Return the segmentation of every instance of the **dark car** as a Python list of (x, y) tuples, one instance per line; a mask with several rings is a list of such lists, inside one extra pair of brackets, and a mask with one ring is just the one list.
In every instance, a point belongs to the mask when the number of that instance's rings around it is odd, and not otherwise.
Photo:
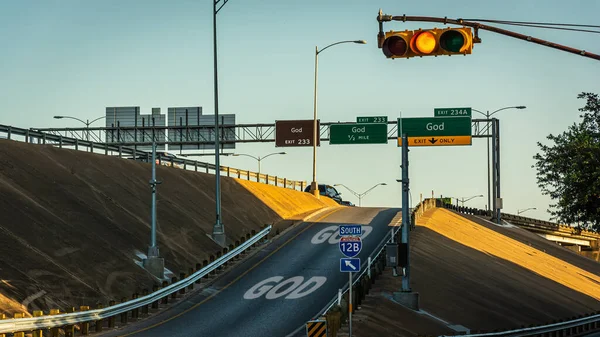
[[(326, 196), (332, 199), (341, 204), (343, 202), (341, 197), (341, 193), (336, 190), (333, 186), (324, 184), (319, 184), (318, 186), (320, 195)], [(311, 185), (310, 187), (310, 185), (305, 188), (304, 192), (310, 192)]]
[(347, 206), (355, 206), (352, 202), (348, 201), (344, 201), (342, 200), (341, 204)]

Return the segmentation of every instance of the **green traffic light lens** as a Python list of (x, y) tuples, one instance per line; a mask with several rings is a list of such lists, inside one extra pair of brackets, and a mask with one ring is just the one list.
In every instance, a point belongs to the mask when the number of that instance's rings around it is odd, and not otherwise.
[(403, 56), (407, 53), (408, 45), (406, 41), (400, 37), (396, 36), (392, 36), (385, 40), (382, 48), (383, 52), (386, 57), (397, 56)]
[(443, 49), (452, 52), (460, 52), (463, 47), (465, 40), (464, 36), (459, 32), (454, 30), (450, 30), (443, 33), (440, 37), (440, 44)]

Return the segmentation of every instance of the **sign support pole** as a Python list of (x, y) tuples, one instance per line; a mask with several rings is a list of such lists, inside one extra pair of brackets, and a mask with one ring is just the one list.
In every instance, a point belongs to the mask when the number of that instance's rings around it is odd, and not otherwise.
[(408, 137), (405, 132), (402, 136), (402, 235), (401, 242), (405, 247), (406, 261), (407, 261), (402, 279), (402, 292), (411, 292), (409, 281), (410, 273), (409, 236), (410, 217), (409, 210), (409, 184), (408, 167), (409, 163), (408, 156)]
[(150, 246), (148, 252), (148, 257), (159, 257), (159, 250), (157, 246), (156, 239), (156, 191), (158, 182), (156, 180), (156, 144), (157, 143), (153, 142), (152, 149), (152, 166), (150, 186), (151, 186), (151, 239)]
[(498, 197), (497, 190), (497, 145), (496, 136), (497, 138), (496, 129), (496, 120), (494, 117), (492, 120), (492, 195), (493, 201), (492, 199), (493, 211), (493, 222), (498, 223), (498, 208), (497, 201)]
[(159, 248), (157, 244), (156, 231), (156, 194), (157, 184), (162, 183), (156, 180), (156, 143), (153, 138), (152, 149), (152, 168), (151, 166), (152, 173), (150, 182), (151, 192), (151, 236), (150, 245), (148, 248), (147, 258), (143, 260), (143, 267), (152, 275), (160, 279), (164, 279), (164, 258), (159, 257)]
[(347, 336), (351, 337), (352, 335), (352, 313), (353, 309), (352, 292), (352, 272), (349, 272), (349, 317), (349, 335)]

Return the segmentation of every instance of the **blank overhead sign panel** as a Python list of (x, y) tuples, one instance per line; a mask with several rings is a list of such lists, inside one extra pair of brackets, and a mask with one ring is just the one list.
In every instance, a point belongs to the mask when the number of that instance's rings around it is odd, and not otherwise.
[[(176, 145), (170, 145), (168, 149), (197, 150), (209, 150), (214, 149), (215, 133), (215, 115), (202, 115), (202, 107), (169, 107), (168, 112), (169, 129), (168, 136), (168, 141), (173, 142), (197, 142), (196, 144)], [(235, 132), (235, 114), (219, 114), (220, 143), (221, 149), (234, 149), (236, 137)]]
[[(314, 130), (314, 120), (282, 120), (275, 123), (276, 130), (275, 143), (276, 147), (304, 147), (313, 146)], [(320, 146), (320, 137), (318, 134), (317, 139), (317, 146)], [(320, 121), (317, 119), (317, 130), (320, 130)]]

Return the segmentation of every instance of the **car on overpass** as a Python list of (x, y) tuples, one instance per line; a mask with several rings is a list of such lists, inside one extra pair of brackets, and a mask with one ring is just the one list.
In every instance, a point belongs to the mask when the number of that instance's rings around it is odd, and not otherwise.
[[(341, 193), (336, 190), (333, 186), (325, 184), (319, 184), (318, 186), (320, 195), (326, 196), (341, 204), (343, 203), (343, 201), (341, 197)], [(311, 186), (310, 185), (305, 188), (304, 192), (310, 192), (310, 188)]]

